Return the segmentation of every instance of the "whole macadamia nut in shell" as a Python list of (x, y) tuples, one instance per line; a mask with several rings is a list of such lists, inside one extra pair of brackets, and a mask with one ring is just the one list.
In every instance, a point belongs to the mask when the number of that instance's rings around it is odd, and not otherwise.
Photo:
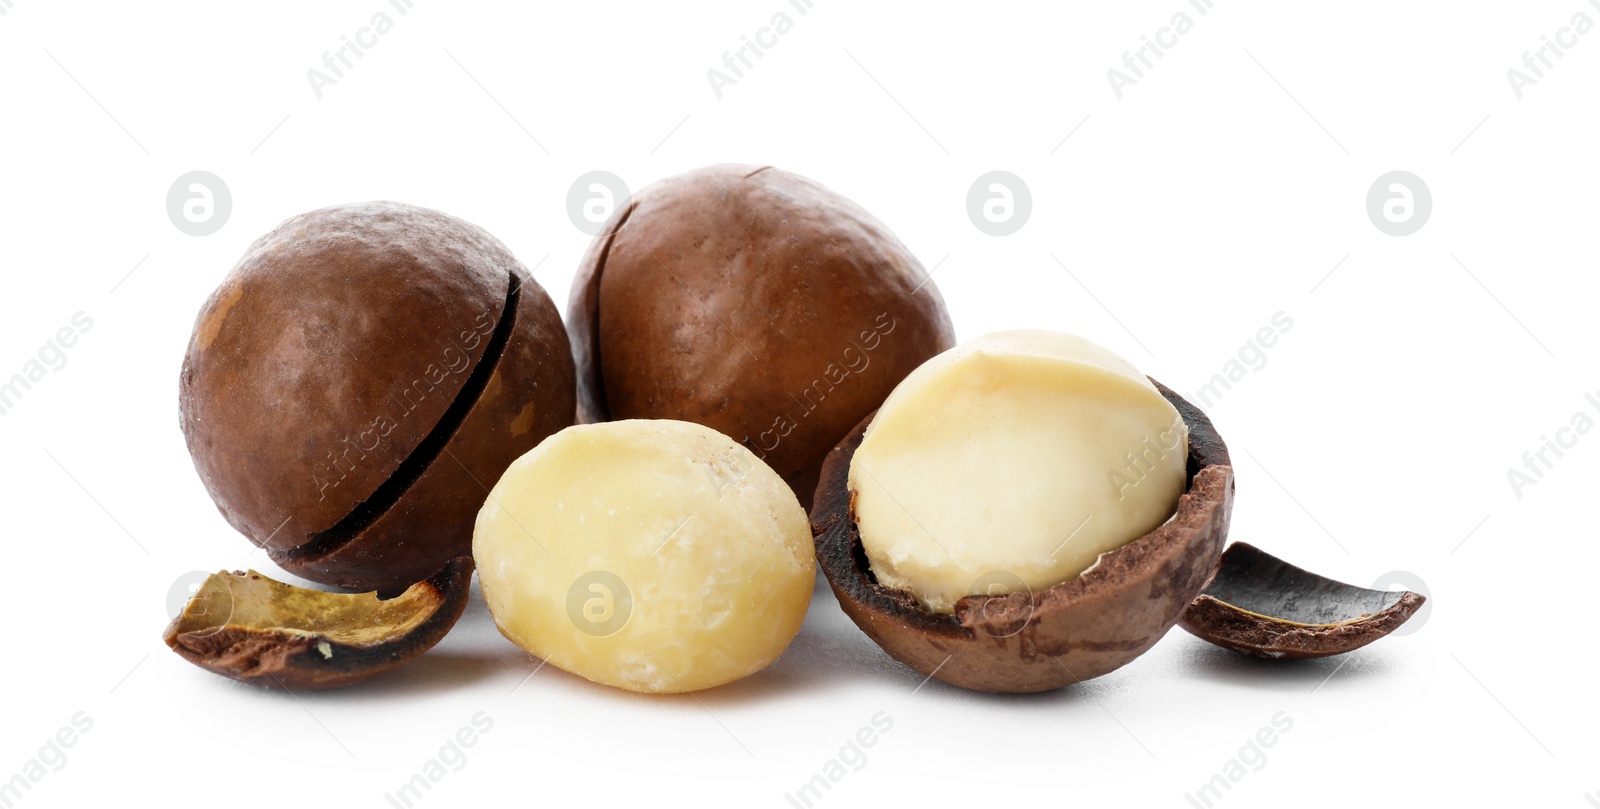
[(942, 299), (921, 264), (883, 224), (857, 205), (809, 179), (771, 167), (716, 165), (665, 179), (637, 193), (598, 236), (578, 271), (568, 309), (578, 370), (580, 404), (585, 420), (664, 418), (697, 422), (732, 437), (771, 465), (809, 506), (824, 456), (841, 437), (882, 402), (896, 384), (922, 362), (954, 345), (954, 333)]
[(575, 381), (569, 345), (554, 303), (504, 245), (474, 225), (438, 212), (400, 203), (378, 202), (331, 207), (294, 217), (256, 242), (201, 308), (180, 375), (180, 422), (197, 471), (224, 517), (289, 572), (326, 584), (390, 595), (432, 574), (451, 558), (470, 554), (473, 520), (489, 488), (513, 460), (574, 420)]

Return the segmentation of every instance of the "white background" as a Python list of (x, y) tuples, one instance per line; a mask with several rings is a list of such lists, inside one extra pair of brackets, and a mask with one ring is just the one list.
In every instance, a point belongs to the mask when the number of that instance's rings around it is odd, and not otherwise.
[[(479, 711), (494, 725), (421, 804), (781, 806), (881, 710), (894, 724), (818, 805), (916, 803), (1182, 806), (1280, 711), (1294, 723), (1219, 803), (1231, 807), (1400, 800), (1417, 804), (1582, 806), (1600, 786), (1594, 726), (1594, 497), (1600, 435), (1586, 435), (1518, 498), (1506, 473), (1568, 422), (1599, 386), (1594, 314), (1599, 32), (1586, 34), (1519, 101), (1505, 74), (1580, 11), (1600, 20), (1586, 0), (1510, 3), (1491, 13), (1454, 3), (1290, 4), (1221, 0), (1203, 17), (1181, 0), (1066, 10), (1053, 3), (880, 7), (821, 0), (803, 17), (783, 1), (495, 6), (420, 0), (338, 84), (316, 99), (305, 75), (388, 0), (261, 3), (8, 1), (0, 22), (0, 378), (18, 372), (80, 310), (94, 321), (66, 358), (0, 418), (6, 573), (0, 779), (10, 779), (80, 710), (94, 723), (17, 805), (203, 804), (380, 806)], [(224, 681), (185, 663), (161, 644), (169, 585), (188, 571), (272, 565), (221, 520), (194, 473), (177, 426), (177, 374), (195, 311), (252, 240), (292, 214), (338, 202), (391, 198), (437, 208), (480, 224), (509, 244), (561, 306), (587, 237), (567, 218), (567, 187), (584, 171), (610, 170), (635, 189), (678, 171), (721, 161), (775, 164), (820, 180), (881, 217), (932, 268), (962, 338), (1006, 327), (1048, 327), (1091, 336), (1183, 393), (1195, 391), (1281, 310), (1295, 325), (1210, 412), (1239, 464), (1233, 535), (1309, 568), (1364, 586), (1395, 570), (1426, 583), (1434, 608), (1400, 635), (1344, 657), (1297, 664), (1259, 662), (1210, 647), (1177, 629), (1133, 665), (1082, 686), (1033, 697), (991, 697), (929, 682), (880, 653), (820, 588), (803, 632), (778, 664), (746, 681), (692, 697), (645, 697), (594, 686), (535, 661), (497, 636), (479, 599), (444, 643), (413, 665), (347, 691), (289, 696)], [(964, 212), (969, 184), (995, 168), (1017, 173), (1032, 189), (1032, 217), (1014, 236), (985, 236)], [(231, 220), (207, 238), (180, 233), (164, 211), (172, 180), (196, 168), (218, 174), (233, 192)], [(1435, 200), (1430, 221), (1406, 238), (1380, 233), (1364, 209), (1373, 179), (1397, 168), (1423, 177)], [(705, 73), (782, 9), (795, 26), (719, 101)], [(1195, 26), (1119, 101), (1105, 73), (1182, 9)]]

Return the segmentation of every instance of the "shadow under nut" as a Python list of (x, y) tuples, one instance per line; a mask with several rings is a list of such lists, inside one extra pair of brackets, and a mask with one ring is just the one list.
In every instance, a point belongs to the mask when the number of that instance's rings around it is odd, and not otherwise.
[(853, 514), (848, 482), (849, 465), (872, 417), (865, 419), (829, 455), (824, 464), (811, 518), (819, 562), (846, 614), (891, 656), (922, 673), (963, 688), (989, 692), (1024, 693), (1051, 690), (1113, 672), (1151, 648), (1174, 624), (1211, 577), (1222, 552), (1230, 521), (1234, 482), (1225, 444), (1203, 413), (1158, 382), (1156, 387), (1178, 410), (1190, 430), (1187, 487), (1172, 518), (1148, 534), (1101, 556), (1098, 563), (1080, 576), (1047, 588), (1001, 596), (969, 596), (958, 601), (954, 614), (936, 613), (921, 607), (910, 594), (878, 584), (868, 565)]

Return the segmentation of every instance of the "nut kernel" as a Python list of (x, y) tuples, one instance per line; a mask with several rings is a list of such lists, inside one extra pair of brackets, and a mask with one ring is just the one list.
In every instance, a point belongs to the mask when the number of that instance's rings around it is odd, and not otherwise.
[(516, 644), (556, 666), (599, 683), (641, 692), (676, 693), (713, 687), (753, 674), (774, 661), (800, 629), (813, 590), (815, 562), (806, 517), (788, 486), (777, 474), (728, 437), (700, 425), (668, 420), (629, 420), (571, 427), (556, 434), (510, 465), (478, 516), (473, 545), (485, 600), (501, 632)]
[[(858, 494), (854, 512), (872, 571), (883, 585), (909, 591), (928, 609), (949, 613), (961, 597), (1048, 587), (1082, 574), (1105, 552), (1140, 537), (1167, 520), (1185, 487), (1187, 429), (1177, 411), (1145, 377), (1114, 353), (1079, 337), (1044, 331), (1020, 330), (991, 334), (963, 344), (923, 364), (893, 391), (873, 420), (850, 466), (850, 488)], [(1021, 586), (999, 586), (1009, 575)]]

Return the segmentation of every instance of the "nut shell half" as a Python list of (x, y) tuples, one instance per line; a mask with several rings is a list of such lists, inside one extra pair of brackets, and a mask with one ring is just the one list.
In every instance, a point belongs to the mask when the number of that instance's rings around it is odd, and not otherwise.
[(162, 638), (174, 652), (203, 669), (239, 681), (271, 689), (318, 690), (349, 686), (411, 661), (439, 642), (461, 617), (468, 599), (474, 562), (461, 556), (427, 579), (413, 585), (396, 598), (380, 602), (374, 593), (340, 594), (307, 589), (276, 581), (255, 572), (220, 572), (208, 578), (166, 630)]
[(847, 486), (850, 462), (872, 417), (865, 419), (830, 453), (824, 464), (811, 519), (819, 563), (846, 614), (891, 656), (922, 673), (960, 687), (987, 692), (1028, 693), (1055, 689), (1114, 671), (1148, 650), (1166, 633), (1211, 577), (1225, 544), (1235, 486), (1227, 448), (1204, 413), (1157, 381), (1156, 386), (1189, 425), (1188, 484), (1171, 519), (1150, 533), (1101, 556), (1096, 564), (1078, 577), (1047, 588), (998, 596), (969, 596), (958, 601), (953, 615), (924, 610), (909, 593), (878, 585), (867, 562), (851, 507), (853, 497)]
[(1232, 543), (1224, 553), (1214, 580), (1181, 615), (1181, 626), (1195, 636), (1222, 647), (1267, 659), (1312, 659), (1356, 650), (1394, 631), (1414, 615), (1427, 599), (1412, 591), (1378, 591), (1345, 584), (1293, 566), (1246, 543)]

